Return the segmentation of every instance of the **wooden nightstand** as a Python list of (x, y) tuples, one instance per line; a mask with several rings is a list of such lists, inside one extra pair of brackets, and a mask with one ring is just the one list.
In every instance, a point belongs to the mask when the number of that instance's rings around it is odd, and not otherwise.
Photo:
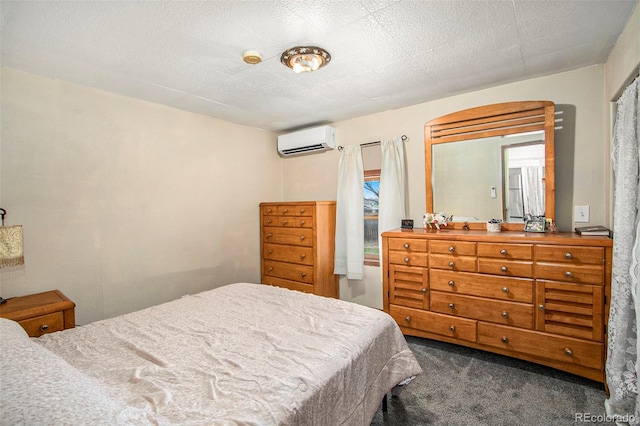
[(51, 291), (8, 299), (6, 303), (0, 305), (0, 317), (10, 319), (18, 322), (26, 331), (32, 337), (38, 337), (44, 334), (75, 327), (75, 304), (62, 293), (58, 290)]

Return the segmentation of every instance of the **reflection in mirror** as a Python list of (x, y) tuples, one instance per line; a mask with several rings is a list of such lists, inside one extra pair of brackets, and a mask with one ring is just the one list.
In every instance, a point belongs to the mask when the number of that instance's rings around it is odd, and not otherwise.
[(523, 222), (524, 214), (537, 215), (544, 215), (544, 169), (545, 157), (542, 131), (529, 134), (520, 134), (462, 141), (432, 146), (432, 171), (433, 203), (435, 211), (441, 211), (453, 215), (453, 221), (486, 221), (499, 218), (506, 222)]
[(544, 141), (539, 141), (531, 144), (515, 144), (502, 147), (503, 158), (502, 169), (502, 174), (504, 178), (503, 187), (503, 221), (525, 223), (525, 216), (545, 216), (545, 162)]
[(425, 124), (425, 152), (426, 212), (443, 212), (453, 217), (453, 228), (456, 222), (473, 224), (470, 229), (485, 229), (487, 221), (491, 219), (503, 219), (503, 230), (521, 230), (526, 216), (542, 216), (552, 221), (555, 215), (554, 132), (554, 103), (549, 101), (522, 101), (482, 106), (460, 111), (431, 120)]

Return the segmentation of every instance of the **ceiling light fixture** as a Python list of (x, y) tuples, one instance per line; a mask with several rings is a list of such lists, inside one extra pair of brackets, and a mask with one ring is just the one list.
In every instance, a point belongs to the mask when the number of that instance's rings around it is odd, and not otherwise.
[(331, 56), (327, 51), (319, 47), (313, 46), (298, 46), (293, 48), (289, 49), (282, 53), (281, 58), (281, 62), (297, 73), (306, 72), (313, 72), (330, 62)]

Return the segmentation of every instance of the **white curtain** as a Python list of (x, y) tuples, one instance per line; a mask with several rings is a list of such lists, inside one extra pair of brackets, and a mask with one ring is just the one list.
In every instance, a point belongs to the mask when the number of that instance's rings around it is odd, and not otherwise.
[(605, 405), (608, 415), (617, 416), (625, 422), (637, 425), (640, 421), (640, 399), (638, 393), (638, 360), (637, 356), (639, 349), (637, 330), (640, 302), (637, 294), (640, 287), (640, 226), (638, 218), (639, 196), (639, 146), (640, 123), (638, 108), (640, 79), (636, 79), (625, 91), (617, 102), (617, 110), (612, 141), (612, 165), (614, 180), (614, 219), (613, 228), (614, 234), (610, 315), (608, 327), (608, 352), (606, 366), (607, 385), (611, 394)]
[(364, 172), (360, 145), (348, 145), (343, 148), (339, 163), (336, 216), (334, 274), (345, 275), (349, 279), (361, 280), (363, 276), (364, 252)]
[(544, 175), (542, 167), (522, 167), (522, 177), (523, 197), (525, 201), (525, 214), (530, 214), (534, 216), (543, 216), (545, 213), (544, 188), (542, 186), (542, 176)]
[[(390, 140), (381, 142), (382, 157), (381, 164), (379, 195), (378, 228), (379, 235), (386, 231), (400, 227), (402, 219), (407, 218), (406, 213), (406, 197), (407, 189), (404, 144), (401, 138), (399, 137)], [(379, 239), (381, 245), (382, 238)], [(383, 253), (380, 247), (380, 253)]]

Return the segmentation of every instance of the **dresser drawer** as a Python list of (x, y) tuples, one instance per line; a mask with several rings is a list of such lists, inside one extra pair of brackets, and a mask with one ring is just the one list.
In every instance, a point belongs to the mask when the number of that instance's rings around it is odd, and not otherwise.
[(30, 337), (38, 337), (44, 334), (64, 330), (64, 317), (63, 312), (56, 312), (51, 314), (36, 317), (20, 321), (18, 322), (25, 330)]
[(295, 220), (296, 227), (303, 228), (313, 228), (314, 221), (313, 217), (301, 216), (303, 217), (296, 217)]
[(265, 243), (284, 244), (313, 247), (313, 230), (304, 228), (268, 227), (263, 227), (263, 240)]
[(478, 272), (486, 274), (490, 274), (506, 276), (521, 277), (528, 277), (532, 276), (533, 270), (533, 262), (517, 261), (512, 261), (495, 259), (479, 258), (478, 261)]
[(314, 268), (310, 266), (287, 263), (267, 260), (264, 260), (263, 265), (263, 275), (268, 276), (286, 279), (311, 284), (313, 284)]
[(497, 258), (509, 260), (531, 260), (533, 257), (533, 246), (530, 244), (520, 244), (498, 243), (478, 243), (478, 257), (484, 257)]
[(278, 206), (274, 205), (265, 205), (261, 206), (261, 214), (264, 216), (277, 216), (278, 214)]
[(477, 272), (477, 258), (469, 256), (455, 256), (444, 254), (429, 254), (429, 263), (431, 268), (443, 269), (456, 271)]
[(534, 287), (532, 279), (491, 276), (462, 272), (455, 272), (443, 270), (431, 269), (430, 273), (429, 286), (431, 290), (476, 296), (509, 301), (525, 303), (533, 303), (533, 291)]
[(604, 247), (598, 247), (564, 246), (542, 245), (536, 245), (535, 250), (535, 257), (536, 261), (547, 262), (569, 262), (577, 265), (584, 264), (595, 264), (602, 265), (604, 261)]
[(430, 306), (432, 311), (469, 318), (481, 320), (518, 327), (533, 329), (533, 305), (487, 299), (472, 296), (458, 295), (436, 291), (430, 291)]
[(277, 214), (280, 216), (295, 216), (296, 214), (296, 207), (294, 206), (285, 205), (281, 206), (277, 206)]
[(308, 265), (313, 265), (313, 248), (300, 246), (292, 246), (276, 244), (271, 244), (265, 243), (263, 247), (263, 256), (265, 259)]
[(416, 252), (396, 251), (391, 250), (389, 253), (389, 263), (398, 265), (415, 266), (428, 267), (428, 257), (427, 253)]
[(587, 266), (570, 263), (563, 264), (543, 263), (537, 262), (535, 265), (535, 278), (569, 282), (600, 285), (604, 285), (604, 266), (591, 265)]
[(494, 347), (513, 351), (530, 355), (600, 370), (604, 369), (604, 344), (565, 337), (556, 336), (546, 333), (540, 333), (480, 322), (478, 326), (478, 343)]
[(389, 265), (389, 299), (392, 304), (418, 308), (428, 309), (429, 304), (428, 299), (428, 276), (427, 269), (419, 267), (413, 267), (397, 265)]
[(315, 209), (313, 205), (299, 205), (295, 207), (294, 211), (296, 216), (314, 216), (315, 214)]
[(262, 283), (265, 284), (281, 287), (290, 289), (291, 290), (299, 291), (314, 294), (314, 286), (311, 284), (304, 283), (277, 278), (275, 277), (265, 276)]
[(426, 240), (410, 240), (395, 238), (389, 238), (389, 249), (394, 250), (412, 252), (427, 252), (427, 247), (428, 245)]
[(429, 249), (430, 253), (451, 254), (455, 255), (470, 256), (476, 256), (476, 242), (448, 241), (429, 241)]
[(428, 332), (472, 342), (476, 342), (476, 321), (414, 309), (398, 306), (391, 305), (389, 313), (400, 326)]

